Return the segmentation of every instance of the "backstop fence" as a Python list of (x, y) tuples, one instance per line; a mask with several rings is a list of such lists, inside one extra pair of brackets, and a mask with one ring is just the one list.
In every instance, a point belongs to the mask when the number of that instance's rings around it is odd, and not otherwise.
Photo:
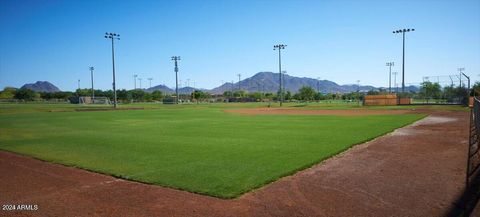
[(480, 169), (480, 153), (479, 149), (480, 137), (479, 139), (480, 133), (480, 99), (474, 98), (473, 108), (471, 109), (470, 122), (470, 133), (468, 153), (467, 168), (466, 182), (467, 188), (473, 185), (479, 183), (475, 183), (475, 177), (477, 177)]
[(470, 131), (468, 151), (467, 159), (466, 180), (466, 184), (465, 189), (463, 193), (457, 202), (456, 207), (449, 212), (446, 216), (462, 216), (469, 217), (473, 211), (480, 197), (480, 129), (480, 100), (474, 97), (473, 107), (471, 108), (470, 119)]

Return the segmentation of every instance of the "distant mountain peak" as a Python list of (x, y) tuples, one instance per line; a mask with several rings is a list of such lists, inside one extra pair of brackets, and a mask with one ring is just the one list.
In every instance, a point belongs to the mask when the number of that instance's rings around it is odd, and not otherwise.
[(28, 89), (32, 90), (36, 92), (59, 92), (61, 91), (59, 88), (47, 81), (36, 81), (38, 82), (26, 84), (21, 87), (21, 89)]
[[(245, 79), (235, 83), (226, 83), (218, 87), (211, 90), (211, 92), (219, 94), (228, 91), (241, 89), (250, 92), (277, 92), (279, 88), (279, 73), (264, 71), (257, 73), (251, 77)], [(285, 89), (293, 93), (297, 93), (300, 88), (304, 86), (308, 86), (325, 93), (338, 92), (348, 92), (352, 91), (352, 88), (347, 86), (345, 87), (334, 82), (326, 80), (319, 80), (311, 78), (303, 77), (297, 77), (286, 74), (282, 76), (284, 76), (283, 83)]]
[[(344, 85), (340, 85), (332, 81), (326, 80), (321, 80), (305, 77), (297, 77), (286, 74), (285, 73), (283, 82), (284, 88), (292, 93), (296, 93), (302, 86), (308, 86), (323, 93), (343, 93), (359, 91), (362, 92), (366, 92), (372, 90), (378, 90), (379, 88), (373, 86), (367, 85), (350, 84)], [(218, 87), (212, 89), (209, 92), (217, 94), (221, 94), (226, 91), (236, 91), (239, 89), (251, 92), (267, 92), (276, 93), (279, 88), (279, 73), (264, 71), (257, 73), (254, 75), (238, 82), (227, 82)], [(419, 88), (412, 87), (408, 89), (414, 91)]]
[(144, 90), (147, 92), (152, 92), (156, 90), (158, 90), (164, 93), (171, 93), (175, 92), (175, 91), (164, 85), (160, 84), (160, 85), (155, 86)]

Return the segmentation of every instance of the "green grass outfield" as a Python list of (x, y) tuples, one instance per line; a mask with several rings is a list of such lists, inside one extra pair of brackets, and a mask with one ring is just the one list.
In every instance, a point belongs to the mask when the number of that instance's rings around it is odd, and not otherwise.
[(398, 115), (346, 116), (267, 115), (245, 115), (226, 113), (222, 111), (229, 108), (266, 106), (263, 104), (219, 104), (208, 105), (156, 105), (152, 104), (128, 105), (122, 107), (145, 107), (145, 110), (100, 111), (90, 112), (71, 112), (82, 107), (74, 105), (16, 104), (0, 104), (0, 149), (6, 150), (31, 156), (41, 159), (134, 180), (224, 198), (232, 198), (276, 180), (282, 177), (311, 166), (352, 146), (372, 139), (424, 117), (418, 114)]

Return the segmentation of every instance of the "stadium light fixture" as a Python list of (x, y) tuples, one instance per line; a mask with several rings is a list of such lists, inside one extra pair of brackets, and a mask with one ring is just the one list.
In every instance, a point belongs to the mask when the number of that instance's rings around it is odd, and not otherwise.
[(94, 92), (94, 67), (89, 67), (89, 69), (91, 73), (91, 82), (92, 98), (92, 102), (93, 102), (95, 97)]
[(234, 93), (233, 95), (234, 89), (234, 80), (232, 80), (231, 83), (231, 92), (230, 93), (232, 99), (234, 95)]
[(392, 32), (395, 34), (401, 33), (402, 34), (403, 42), (402, 66), (402, 94), (405, 90), (405, 34), (406, 32), (415, 31), (415, 29), (399, 29)]
[(391, 88), (391, 76), (392, 74), (391, 69), (393, 65), (394, 67), (394, 62), (387, 62), (386, 65), (387, 66), (389, 67), (389, 93), (392, 93)]
[(120, 40), (120, 35), (115, 33), (110, 33), (106, 32), (105, 34), (105, 38), (107, 39), (111, 39), (111, 41), (112, 47), (111, 45), (112, 51), (112, 63), (113, 79), (113, 83), (112, 83), (114, 95), (114, 108), (118, 107), (117, 106), (117, 100), (115, 76), (115, 63), (114, 46), (114, 40)]
[(173, 56), (172, 55), (171, 60), (174, 61), (175, 65), (174, 72), (175, 70), (176, 82), (176, 104), (178, 104), (179, 95), (178, 90), (178, 66), (177, 61), (181, 60), (181, 57), (179, 56)]
[(241, 83), (240, 85), (241, 78), (241, 74), (239, 74), (241, 73), (237, 74), (238, 78), (238, 89), (240, 92), (241, 88)]
[(277, 44), (276, 46), (275, 44), (273, 50), (278, 50), (279, 64), (279, 96), (280, 106), (282, 106), (283, 100), (282, 82), (282, 78), (281, 61), (281, 51), (283, 48), (284, 50), (287, 45), (281, 44)]
[(467, 78), (468, 82), (468, 90), (470, 90), (470, 77), (465, 74), (462, 72), (461, 74)]
[(147, 78), (149, 81), (149, 88), (151, 88), (151, 81), (154, 79), (152, 78)]
[(462, 75), (466, 78), (467, 78), (468, 82), (468, 90), (470, 90), (470, 77), (466, 75), (463, 71), (465, 71), (465, 68), (457, 68), (457, 69), (460, 73), (460, 88), (462, 85), (461, 79)]
[(357, 80), (357, 93), (358, 107), (360, 104), (360, 80)]
[(320, 93), (319, 88), (320, 79), (322, 78), (318, 77), (317, 78), (317, 93)]
[(457, 68), (458, 72), (459, 70), (460, 76), (459, 74), (460, 85), (460, 89), (462, 86), (462, 75), (464, 70), (465, 72), (465, 68)]
[(282, 94), (285, 93), (285, 85), (286, 87), (285, 82), (285, 74), (287, 74), (287, 71), (283, 70), (285, 71), (282, 71), (282, 85), (283, 83), (282, 88)]
[(136, 82), (138, 75), (136, 74), (133, 75), (134, 79), (134, 91), (136, 88), (136, 83), (138, 82)]
[(392, 73), (394, 76), (394, 81), (395, 93), (398, 93), (398, 85), (396, 80), (398, 72), (392, 72)]

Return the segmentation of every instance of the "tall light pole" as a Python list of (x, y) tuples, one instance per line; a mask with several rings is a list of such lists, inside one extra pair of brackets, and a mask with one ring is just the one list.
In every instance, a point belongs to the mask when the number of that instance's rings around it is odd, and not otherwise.
[(136, 74), (134, 74), (133, 78), (134, 76), (134, 90), (136, 89), (136, 85), (137, 81), (136, 83), (138, 75)]
[(318, 77), (317, 78), (317, 93), (321, 92), (319, 91), (319, 87), (320, 79), (322, 78)]
[(237, 81), (239, 81), (238, 84), (238, 89), (240, 92), (241, 88), (241, 83), (240, 85), (241, 78), (241, 74), (237, 74), (239, 80)]
[(470, 90), (470, 77), (465, 74), (462, 72), (461, 74), (467, 78), (468, 82), (468, 90)]
[(279, 44), (274, 46), (273, 50), (278, 50), (279, 64), (279, 96), (280, 106), (282, 106), (283, 100), (282, 82), (282, 78), (281, 61), (281, 50), (286, 48), (284, 47), (288, 46), (283, 44)]
[(395, 89), (396, 87), (395, 93), (398, 93), (398, 86), (396, 80), (398, 72), (392, 72), (392, 73), (394, 76), (394, 83)]
[(113, 83), (112, 83), (114, 95), (114, 108), (118, 107), (117, 106), (117, 98), (116, 91), (115, 74), (115, 65), (114, 44), (114, 40), (120, 40), (120, 35), (115, 33), (105, 33), (105, 38), (110, 39), (111, 39), (112, 49), (112, 63), (113, 79)]
[(262, 95), (265, 96), (265, 83), (264, 79), (261, 80), (262, 84)]
[(360, 105), (360, 92), (359, 94), (360, 90), (360, 80), (357, 80), (357, 96), (358, 100), (357, 98), (358, 101), (358, 105)]
[(287, 71), (282, 71), (282, 85), (283, 83), (282, 88), (282, 92), (285, 92), (285, 85), (286, 87), (285, 82), (285, 74), (287, 74)]
[(175, 65), (174, 72), (175, 70), (176, 82), (176, 104), (178, 104), (178, 100), (179, 96), (178, 91), (178, 66), (177, 61), (181, 60), (180, 56), (173, 56), (172, 55), (171, 60), (174, 61)]
[(458, 69), (460, 76), (459, 74), (460, 85), (460, 89), (462, 86), (462, 75), (464, 70), (465, 72), (465, 68), (457, 68), (457, 71)]
[(152, 78), (148, 78), (149, 82), (149, 88), (151, 88), (151, 81), (154, 79)]
[(405, 34), (406, 32), (415, 31), (415, 29), (402, 29), (398, 30), (392, 32), (395, 34), (396, 33), (402, 33), (403, 43), (402, 61), (402, 94), (405, 90), (405, 56)]
[(80, 91), (80, 79), (78, 79), (78, 88)]
[(387, 62), (386, 65), (387, 66), (389, 67), (389, 93), (393, 92), (391, 90), (391, 76), (392, 74), (391, 69), (393, 65), (394, 67), (394, 62)]
[(231, 95), (232, 99), (234, 95), (233, 91), (234, 93), (234, 80), (232, 80), (231, 83)]
[(94, 95), (95, 97), (94, 92), (94, 77), (93, 70), (94, 72), (94, 67), (89, 67), (89, 69), (91, 73), (91, 82), (92, 98), (92, 103), (94, 100)]

